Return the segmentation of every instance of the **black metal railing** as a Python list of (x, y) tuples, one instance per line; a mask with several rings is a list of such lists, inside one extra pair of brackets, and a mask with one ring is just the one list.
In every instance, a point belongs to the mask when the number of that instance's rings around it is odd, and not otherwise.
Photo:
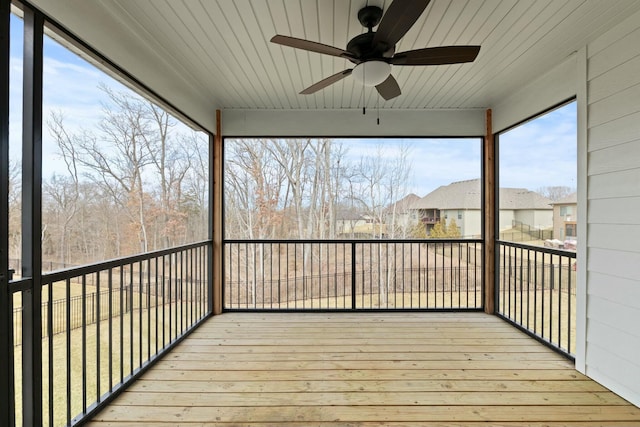
[(427, 309), (433, 310), (479, 309), (483, 307), (482, 240), (429, 240), (228, 240), (224, 242), (224, 309), (231, 310), (378, 310)]
[[(149, 253), (45, 274), (42, 278), (42, 372), (36, 375), (42, 375), (42, 416), (45, 426), (74, 425), (104, 406), (119, 392), (209, 315), (209, 289), (211, 242), (207, 241)], [(22, 327), (31, 323), (23, 318), (20, 303), (22, 291), (16, 291), (14, 297), (14, 345), (16, 381), (16, 425), (21, 425), (22, 415), (21, 392), (22, 358)]]
[(496, 292), (496, 307), (499, 315), (532, 334), (558, 351), (570, 357), (575, 350), (576, 300), (576, 253), (572, 251), (554, 249), (508, 242), (500, 241), (497, 243), (498, 265), (498, 272)]
[[(71, 330), (80, 328), (84, 325), (93, 324), (100, 320), (106, 320), (110, 317), (128, 313), (130, 310), (147, 309), (155, 307), (156, 303), (155, 299), (144, 299), (140, 302), (137, 298), (130, 299), (129, 293), (133, 292), (128, 285), (121, 289), (117, 288), (99, 292), (92, 292), (85, 295), (76, 295), (68, 299), (62, 298), (42, 303), (43, 318), (48, 318), (48, 310), (52, 310), (53, 328), (49, 331), (46, 324), (43, 324), (42, 334), (44, 339), (50, 331), (55, 335)], [(14, 342), (14, 346), (22, 346), (21, 326), (23, 307), (13, 308)], [(112, 306), (109, 311), (109, 301), (120, 300), (124, 301), (124, 307)], [(70, 322), (67, 326), (66, 309), (70, 305)], [(158, 277), (157, 279), (169, 283), (170, 277)], [(198, 288), (202, 287), (204, 283), (194, 279)], [(178, 283), (178, 288), (182, 287)]]
[[(43, 260), (41, 266), (42, 264), (42, 272), (50, 272), (65, 269), (71, 268), (79, 266), (79, 264), (70, 263), (66, 262), (61, 262), (49, 260)], [(9, 266), (17, 272), (20, 272), (22, 269), (22, 260), (19, 258), (9, 258)]]

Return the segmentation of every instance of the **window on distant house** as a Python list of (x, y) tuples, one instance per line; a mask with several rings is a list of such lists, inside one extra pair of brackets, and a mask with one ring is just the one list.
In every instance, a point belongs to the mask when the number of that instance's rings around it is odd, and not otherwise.
[(572, 215), (572, 207), (570, 206), (561, 206), (560, 209), (560, 215), (563, 216)]

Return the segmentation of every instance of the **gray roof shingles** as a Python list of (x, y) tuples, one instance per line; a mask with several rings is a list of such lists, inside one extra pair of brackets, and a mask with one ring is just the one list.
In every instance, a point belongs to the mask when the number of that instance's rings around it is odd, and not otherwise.
[[(480, 179), (472, 179), (474, 180), (458, 181), (445, 186), (441, 186), (416, 202), (413, 206), (414, 209), (480, 209), (481, 205), (481, 183)], [(551, 200), (533, 191), (528, 190), (524, 188), (500, 188), (499, 197), (501, 209), (510, 210), (523, 210), (527, 209), (542, 210), (552, 210)]]

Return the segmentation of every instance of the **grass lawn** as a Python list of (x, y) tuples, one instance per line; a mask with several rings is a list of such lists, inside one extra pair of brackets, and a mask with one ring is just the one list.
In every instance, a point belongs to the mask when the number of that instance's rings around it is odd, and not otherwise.
[(501, 300), (496, 306), (503, 315), (563, 349), (575, 353), (576, 323), (576, 295), (556, 290), (546, 290), (515, 292), (500, 295)]
[[(43, 340), (43, 401), (45, 424), (48, 427), (49, 405), (49, 363), (53, 363), (53, 426), (66, 425), (68, 414), (73, 418), (136, 370), (180, 332), (186, 330), (188, 324), (198, 317), (198, 313), (189, 309), (187, 303), (179, 305), (153, 307), (150, 309), (134, 310), (114, 318), (89, 325), (85, 329), (79, 328)], [(16, 381), (16, 425), (22, 425), (22, 346), (16, 346), (14, 350)], [(49, 360), (49, 341), (52, 345), (53, 357)], [(201, 307), (200, 316), (204, 313), (206, 307)], [(172, 321), (169, 326), (169, 319), (170, 314)], [(83, 348), (83, 335), (85, 344)]]

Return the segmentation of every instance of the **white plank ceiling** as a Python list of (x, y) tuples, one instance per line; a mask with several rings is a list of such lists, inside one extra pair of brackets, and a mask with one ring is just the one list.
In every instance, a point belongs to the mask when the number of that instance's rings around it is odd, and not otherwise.
[(364, 98), (367, 106), (385, 109), (454, 109), (487, 108), (562, 61), (616, 23), (640, 8), (639, 0), (432, 0), (425, 12), (397, 46), (396, 51), (448, 45), (482, 45), (475, 63), (424, 67), (392, 67), (403, 93), (393, 100), (383, 101), (372, 88), (365, 91), (349, 77), (313, 95), (298, 95), (301, 90), (321, 79), (351, 66), (347, 60), (298, 50), (270, 43), (269, 39), (276, 34), (298, 37), (344, 48), (350, 39), (365, 30), (357, 20), (357, 11), (368, 3), (387, 8), (389, 0), (124, 0), (35, 0), (36, 5), (185, 112), (196, 117), (211, 117), (214, 109), (349, 109), (362, 107)]

